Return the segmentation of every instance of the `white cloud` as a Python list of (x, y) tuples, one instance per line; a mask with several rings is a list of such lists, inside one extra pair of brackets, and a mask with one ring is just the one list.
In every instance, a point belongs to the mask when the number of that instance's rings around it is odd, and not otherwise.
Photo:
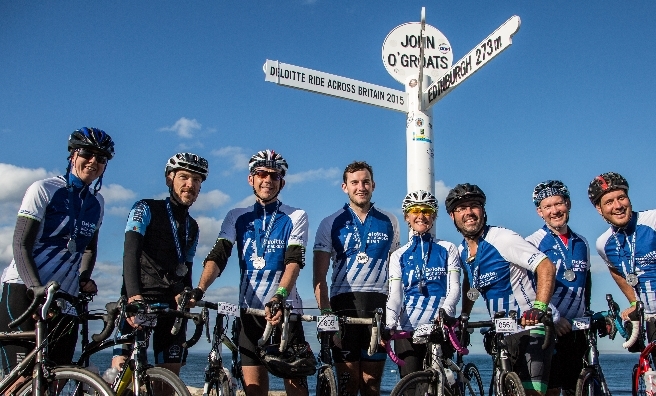
[(104, 309), (104, 305), (108, 302), (115, 301), (120, 297), (120, 293), (123, 281), (122, 276), (123, 271), (122, 262), (115, 262), (97, 261), (92, 274), (92, 278), (96, 283), (98, 287), (98, 294), (95, 298), (93, 303), (89, 305), (91, 309)]
[(435, 181), (435, 196), (440, 204), (441, 205), (443, 204), (448, 194), (448, 192), (453, 188), (449, 186), (447, 186), (442, 180), (439, 180)]
[(605, 273), (609, 270), (606, 264), (603, 260), (599, 255), (591, 255), (590, 260), (590, 269), (592, 273)]
[(181, 117), (180, 119), (175, 122), (172, 126), (160, 128), (160, 131), (171, 131), (176, 133), (179, 137), (186, 138), (192, 138), (194, 132), (201, 129), (202, 125), (195, 119), (191, 120), (185, 117)]
[(107, 186), (103, 186), (102, 190), (102, 194), (104, 198), (106, 203), (114, 203), (120, 201), (132, 200), (136, 198), (136, 193), (133, 191), (122, 186), (118, 184), (110, 184)]
[(219, 302), (226, 302), (234, 304), (238, 304), (239, 287), (235, 286), (227, 286), (218, 288), (212, 287), (209, 288), (205, 295), (204, 300), (208, 301)]
[(125, 206), (114, 206), (105, 209), (105, 212), (110, 215), (118, 216), (122, 217), (127, 218), (130, 208)]
[(326, 169), (322, 168), (291, 174), (286, 175), (285, 179), (286, 183), (290, 184), (297, 183), (302, 183), (308, 181), (325, 180), (338, 179), (341, 175), (341, 171), (335, 167)]
[(13, 226), (7, 226), (3, 227), (0, 227), (0, 265), (5, 268), (11, 261), (13, 257), (13, 246), (12, 248), (14, 228)]
[(251, 206), (256, 202), (255, 196), (253, 195), (249, 195), (249, 196), (236, 203), (231, 207), (234, 208), (241, 208)]
[(215, 217), (199, 216), (195, 218), (199, 226), (200, 234), (199, 243), (198, 241), (199, 246), (203, 245), (208, 246), (211, 248), (214, 244), (219, 234), (223, 220), (217, 220)]
[(227, 203), (230, 199), (229, 195), (228, 195), (217, 189), (204, 193), (200, 193), (198, 198), (191, 208), (192, 212), (204, 211), (209, 210), (220, 207)]
[(219, 149), (213, 150), (211, 154), (217, 157), (229, 159), (227, 160), (231, 162), (231, 171), (240, 170), (244, 170), (248, 169), (248, 164), (250, 157), (241, 147), (228, 146)]
[(0, 163), (0, 202), (15, 202), (20, 203), (28, 187), (35, 181), (56, 175), (56, 173), (46, 171), (44, 168), (33, 169), (20, 167), (10, 164)]

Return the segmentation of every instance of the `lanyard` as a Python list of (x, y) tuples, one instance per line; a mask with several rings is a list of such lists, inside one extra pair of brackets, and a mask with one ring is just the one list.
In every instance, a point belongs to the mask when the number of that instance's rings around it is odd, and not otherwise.
[(424, 248), (423, 239), (422, 235), (417, 235), (421, 249), (421, 255), (422, 265), (420, 268), (415, 259), (413, 259), (415, 266), (415, 271), (419, 273), (419, 279), (425, 281), (427, 280), (425, 275), (427, 263), (432, 249), (432, 240), (430, 240), (428, 250), (424, 253)]
[[(365, 226), (363, 234), (360, 234), (359, 229), (356, 223), (360, 222), (359, 218), (354, 212), (351, 207), (347, 204), (349, 210), (351, 214), (353, 219), (354, 237), (356, 245), (355, 249), (361, 253), (365, 253), (367, 244), (367, 237), (369, 233), (370, 227), (372, 222), (370, 220), (368, 223), (368, 215), (366, 219), (365, 217), (364, 226)], [(361, 242), (364, 238), (364, 243)]]
[(617, 232), (613, 232), (612, 234), (616, 243), (616, 249), (618, 256), (622, 255), (622, 267), (626, 277), (630, 274), (635, 274), (636, 270), (635, 265), (635, 254), (636, 234), (635, 230), (632, 234), (631, 241), (625, 231), (623, 231), (625, 244), (629, 240), (628, 246), (630, 251), (630, 255), (628, 257), (630, 271), (629, 273), (628, 271), (623, 257), (627, 257), (624, 253), (624, 249), (622, 249), (620, 242), (617, 236)]
[[(556, 244), (555, 246), (559, 253), (563, 259), (563, 265), (565, 268), (565, 270), (572, 270), (573, 266), (573, 264), (568, 268), (567, 264), (569, 261), (570, 265), (572, 262), (570, 253), (570, 260), (567, 259), (567, 256), (561, 245), (561, 244), (564, 245), (564, 243), (559, 236), (552, 232), (554, 231), (549, 230)], [(569, 254), (569, 250), (566, 245), (565, 248)], [(574, 237), (571, 233), (570, 240)]]
[[(278, 200), (276, 208), (273, 212), (270, 220), (268, 226), (266, 223), (266, 206), (263, 206), (263, 218), (262, 229), (255, 227), (255, 232), (256, 236), (255, 240), (256, 246), (256, 255), (259, 257), (264, 257), (265, 252), (268, 245), (269, 238), (274, 224), (277, 213), (281, 204)], [(263, 238), (262, 235), (262, 231), (266, 226), (266, 229)], [(256, 203), (254, 207), (254, 211), (256, 211), (258, 203)]]
[[(79, 228), (76, 226), (78, 218), (82, 218), (88, 208), (84, 206), (87, 201), (86, 197), (88, 197), (88, 190), (85, 198), (81, 198), (80, 210), (77, 217), (75, 215), (74, 205), (73, 201), (75, 196), (73, 189), (75, 188), (72, 185), (68, 190), (68, 196), (69, 200), (68, 204), (69, 208), (69, 247), (73, 250), (71, 253), (78, 251), (76, 241), (78, 235)], [(80, 192), (81, 196), (86, 186), (84, 186)]]
[[(185, 262), (185, 258), (183, 255), (181, 245), (179, 239), (178, 232), (178, 228), (175, 220), (173, 216), (172, 210), (170, 204), (170, 198), (166, 197), (166, 205), (169, 218), (171, 225), (175, 245), (178, 258), (178, 263), (180, 264)], [(188, 240), (189, 234), (189, 216), (188, 213), (186, 217), (185, 236), (185, 245)]]

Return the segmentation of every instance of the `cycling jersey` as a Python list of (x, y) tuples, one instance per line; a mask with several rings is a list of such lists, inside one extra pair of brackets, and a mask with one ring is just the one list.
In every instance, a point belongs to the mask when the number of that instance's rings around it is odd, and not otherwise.
[[(525, 239), (543, 252), (554, 263), (556, 268), (555, 287), (551, 302), (558, 310), (561, 316), (570, 319), (582, 316), (589, 303), (585, 298), (589, 293), (586, 288), (590, 268), (589, 259), (589, 247), (586, 239), (576, 234), (570, 230), (570, 236), (566, 244), (548, 228), (546, 224), (541, 228)], [(573, 271), (575, 278), (570, 281), (565, 278), (565, 271)]]
[(440, 307), (445, 309), (446, 313), (451, 316), (455, 316), (455, 308), (460, 296), (460, 260), (457, 247), (449, 242), (433, 238), (430, 233), (426, 233), (421, 236), (415, 234), (410, 241), (391, 255), (389, 266), (389, 294), (386, 313), (386, 327), (408, 331), (412, 331), (422, 324), (432, 323), (438, 314)]
[(625, 277), (630, 274), (635, 273), (638, 277), (638, 283), (635, 288), (637, 296), (645, 305), (645, 314), (656, 314), (656, 271), (653, 267), (656, 263), (656, 210), (649, 210), (640, 212), (632, 212), (632, 216), (627, 226), (622, 229), (612, 226), (597, 239), (596, 246), (598, 253), (606, 263), (608, 267), (616, 269), (621, 275)]
[[(387, 294), (388, 266), (389, 253), (399, 248), (399, 240), (398, 221), (394, 215), (377, 209), (372, 205), (363, 224), (346, 203), (344, 207), (322, 221), (317, 231), (313, 250), (330, 253), (333, 262), (332, 283), (330, 289), (330, 298), (342, 293), (359, 292), (374, 292)], [(366, 262), (360, 264), (356, 258), (362, 253), (366, 254)]]
[[(308, 222), (306, 212), (300, 209), (294, 208), (277, 201), (263, 206), (259, 202), (250, 207), (234, 209), (228, 212), (222, 224), (218, 239), (225, 239), (233, 246), (236, 242), (240, 268), (240, 294), (239, 298), (241, 307), (263, 309), (265, 304), (274, 296), (278, 287), (287, 262), (286, 255), (290, 247), (297, 247), (304, 251), (308, 237)], [(302, 302), (295, 287), (290, 290), (287, 300), (294, 307), (302, 307)], [(304, 263), (302, 259), (298, 264), (303, 267)]]
[[(537, 267), (547, 256), (514, 232), (504, 228), (493, 226), (487, 226), (478, 241), (478, 246), (475, 258), (469, 264), (466, 260), (470, 257), (467, 244), (464, 240), (459, 248), (461, 259), (468, 272), (470, 286), (477, 289), (484, 298), (491, 318), (497, 312), (502, 311), (519, 310), (518, 314), (531, 308), (536, 296), (533, 274)], [(554, 320), (558, 319), (554, 312)]]
[[(142, 295), (145, 299), (154, 300), (168, 301), (181, 292), (186, 287), (191, 287), (191, 268), (198, 241), (199, 233), (198, 224), (188, 213), (189, 207), (178, 203), (171, 199), (163, 200), (146, 199), (135, 202), (129, 214), (125, 232), (124, 273), (124, 283), (126, 296)], [(176, 224), (178, 239), (187, 269), (178, 269), (180, 265), (170, 215), (174, 218)], [(171, 207), (171, 214), (167, 208), (167, 201)], [(144, 237), (140, 242), (138, 236)]]
[[(102, 223), (104, 211), (104, 199), (100, 193), (94, 194), (92, 189), (84, 186), (81, 180), (70, 173), (72, 191), (67, 190), (64, 176), (53, 177), (35, 182), (27, 189), (17, 216), (39, 221), (39, 230), (33, 247), (32, 254), (37, 267), (40, 282), (44, 284), (51, 280), (58, 281), (61, 290), (73, 296), (78, 296), (80, 263), (85, 249)], [(2, 283), (25, 283), (19, 275), (15, 258), (3, 272)], [(72, 228), (76, 248), (71, 252), (68, 247)], [(73, 207), (68, 206), (72, 202)]]

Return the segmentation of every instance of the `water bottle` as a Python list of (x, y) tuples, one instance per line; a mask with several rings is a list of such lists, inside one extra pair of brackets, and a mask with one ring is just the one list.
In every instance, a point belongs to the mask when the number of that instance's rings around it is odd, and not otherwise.
[(114, 381), (119, 372), (116, 368), (112, 367), (110, 367), (103, 373), (102, 377), (104, 381), (111, 385)]
[(646, 390), (646, 395), (648, 396), (652, 396), (656, 395), (656, 371), (652, 370), (647, 371), (643, 374)]
[(447, 381), (449, 386), (451, 386), (455, 384), (456, 380), (454, 374), (452, 370), (448, 368), (445, 368), (444, 370), (446, 379)]

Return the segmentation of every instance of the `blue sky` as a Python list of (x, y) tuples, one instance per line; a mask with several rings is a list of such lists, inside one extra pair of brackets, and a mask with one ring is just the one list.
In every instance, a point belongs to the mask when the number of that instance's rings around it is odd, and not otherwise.
[[(525, 236), (543, 225), (530, 199), (533, 186), (546, 179), (561, 178), (572, 191), (571, 227), (593, 243), (607, 226), (587, 200), (587, 184), (597, 174), (612, 170), (624, 174), (631, 184), (630, 194), (635, 209), (652, 209), (656, 189), (651, 171), (655, 133), (656, 76), (651, 72), (656, 60), (656, 26), (653, 22), (656, 6), (653, 2), (525, 2), (521, 1), (437, 3), (377, 1), (313, 1), (84, 2), (78, 1), (55, 3), (0, 2), (0, 237), (0, 266), (11, 262), (11, 240), (17, 209), (27, 186), (33, 181), (66, 170), (66, 136), (80, 126), (96, 126), (110, 133), (116, 142), (116, 155), (107, 168), (102, 191), (106, 198), (106, 214), (101, 232), (96, 278), (101, 289), (97, 306), (119, 295), (124, 225), (129, 208), (138, 198), (161, 197), (166, 193), (163, 175), (164, 162), (177, 151), (191, 151), (209, 158), (211, 173), (192, 212), (202, 226), (195, 273), (197, 280), (202, 260), (212, 245), (228, 209), (253, 202), (246, 178), (248, 156), (267, 147), (282, 153), (291, 165), (282, 202), (307, 210), (310, 221), (310, 247), (319, 222), (347, 201), (340, 188), (342, 169), (352, 160), (366, 160), (374, 167), (376, 205), (400, 216), (400, 203), (406, 191), (405, 116), (398, 112), (265, 83), (262, 65), (270, 59), (397, 89), (404, 90), (386, 71), (381, 60), (381, 48), (386, 35), (399, 24), (418, 21), (422, 5), (426, 7), (427, 21), (447, 36), (457, 61), (512, 15), (520, 15), (521, 27), (510, 47), (433, 108), (436, 190), (442, 199), (450, 187), (463, 182), (477, 183), (487, 194), (489, 223), (508, 227)], [(604, 293), (610, 292), (626, 304), (593, 248), (593, 309), (605, 309)], [(238, 275), (237, 262), (233, 259), (209, 295), (216, 300), (236, 302)], [(437, 237), (457, 243), (462, 239), (443, 210), (437, 222)], [(297, 284), (307, 307), (316, 307), (311, 288), (312, 277), (310, 265), (302, 273)], [(620, 351), (620, 344), (603, 342), (601, 348)]]

